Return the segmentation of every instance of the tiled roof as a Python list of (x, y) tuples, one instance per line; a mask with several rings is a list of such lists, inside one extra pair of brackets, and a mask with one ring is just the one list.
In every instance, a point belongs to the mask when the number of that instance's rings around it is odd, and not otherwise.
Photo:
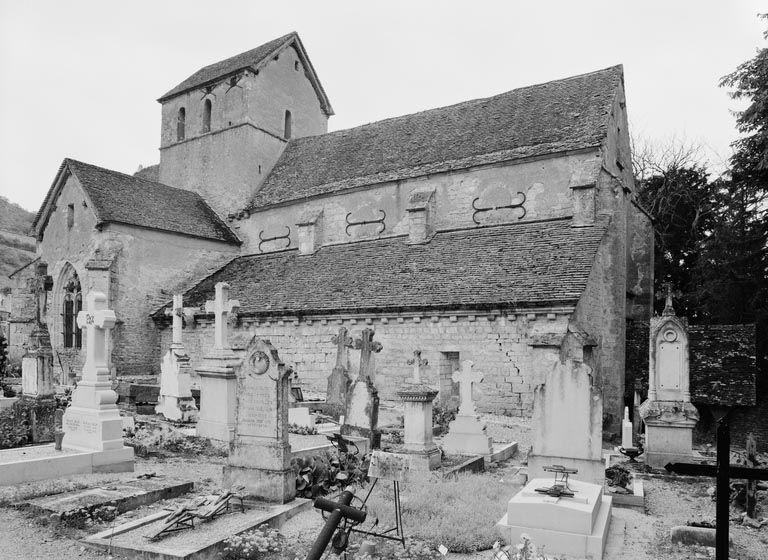
[(689, 327), (691, 399), (694, 403), (728, 406), (754, 406), (756, 402), (756, 338), (754, 324), (735, 324), (731, 325), (696, 325)]
[(159, 164), (153, 164), (136, 171), (133, 175), (136, 177), (149, 181), (158, 182), (159, 178)]
[(297, 250), (238, 257), (185, 293), (185, 303), (195, 306), (213, 298), (215, 283), (223, 281), (230, 283), (230, 297), (239, 300), (241, 313), (265, 314), (326, 313), (353, 311), (444, 309), (541, 306), (576, 303), (584, 290), (597, 248), (605, 231), (605, 225), (572, 229), (570, 219), (440, 232), (428, 244), (408, 245), (403, 236), (323, 247), (313, 255), (299, 255)]
[(234, 234), (197, 193), (99, 167), (70, 159), (65, 159), (55, 181), (37, 215), (33, 226), (39, 229), (45, 225), (51, 207), (58, 195), (57, 187), (62, 172), (67, 169), (75, 176), (90, 199), (99, 222), (116, 222), (210, 239), (235, 244), (241, 243)]
[(495, 96), (381, 121), (342, 131), (291, 140), (260, 190), (253, 197), (250, 209), (371, 184), (526, 157), (599, 146), (605, 137), (611, 108), (623, 79), (623, 67), (615, 66), (600, 71), (518, 89)]
[(292, 32), (248, 51), (204, 67), (193, 74), (159, 98), (158, 102), (162, 102), (177, 95), (204, 85), (215, 82), (223, 78), (236, 73), (247, 68), (256, 69), (267, 61), (269, 57), (289, 44), (293, 43), (308, 73), (323, 108), (328, 115), (332, 115), (333, 111), (311, 63), (297, 33)]

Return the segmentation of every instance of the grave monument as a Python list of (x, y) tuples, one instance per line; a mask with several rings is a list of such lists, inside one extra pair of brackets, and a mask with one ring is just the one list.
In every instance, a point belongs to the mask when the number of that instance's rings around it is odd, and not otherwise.
[(332, 341), (337, 347), (336, 363), (328, 380), (327, 386), (326, 403), (333, 406), (339, 415), (343, 413), (346, 403), (346, 397), (351, 383), (350, 370), (349, 348), (353, 348), (354, 340), (349, 335), (346, 327), (341, 327), (337, 335), (332, 338)]
[[(544, 476), (543, 467), (551, 464), (571, 466), (579, 470), (579, 480), (600, 485), (604, 482), (604, 464), (602, 458), (602, 436), (603, 408), (602, 391), (593, 366), (592, 349), (596, 342), (577, 325), (571, 324), (565, 333), (547, 333), (532, 339), (530, 343), (534, 352), (534, 359), (540, 363), (540, 372), (535, 381), (533, 415), (535, 434), (532, 451), (529, 455), (529, 477), (540, 478)], [(559, 356), (551, 351), (552, 347), (559, 348)]]
[(413, 358), (408, 363), (413, 365), (413, 377), (396, 393), (404, 403), (404, 445), (397, 451), (407, 454), (411, 470), (433, 470), (439, 467), (441, 463), (440, 451), (433, 439), (432, 414), (432, 404), (439, 391), (422, 382), (422, 369), (428, 365), (428, 360), (421, 358), (421, 350), (415, 350)]
[(237, 374), (237, 402), (234, 438), (230, 446), (228, 465), (224, 467), (224, 485), (234, 487), (244, 487), (244, 493), (269, 502), (286, 503), (295, 498), (295, 474), (290, 464), (291, 456), (288, 428), (288, 410), (291, 368), (285, 365), (280, 359), (277, 351), (269, 341), (254, 337), (247, 346), (244, 361)]
[(532, 479), (509, 501), (507, 511), (497, 525), (500, 534), (508, 543), (518, 542), (524, 532), (540, 547), (544, 546), (545, 553), (566, 554), (570, 557), (601, 559), (607, 538), (611, 519), (612, 497), (603, 495), (603, 486), (569, 479), (569, 474), (575, 470), (554, 466), (546, 469), (555, 476)]
[(235, 422), (237, 370), (242, 361), (232, 349), (228, 340), (228, 316), (239, 308), (239, 301), (229, 299), (229, 285), (223, 282), (215, 284), (215, 300), (206, 302), (205, 311), (214, 314), (214, 346), (196, 369), (200, 377), (200, 390), (201, 402), (196, 435), (227, 442), (232, 439)]
[(34, 288), (36, 299), (36, 310), (35, 325), (30, 335), (26, 351), (22, 359), (22, 394), (25, 398), (44, 399), (51, 400), (54, 393), (53, 378), (53, 353), (48, 328), (45, 322), (47, 300), (47, 296), (53, 285), (53, 278), (47, 274), (47, 264), (38, 261), (35, 269)]
[(669, 462), (686, 462), (696, 459), (692, 447), (692, 432), (700, 416), (691, 401), (689, 382), (689, 352), (687, 324), (684, 318), (677, 317), (672, 302), (671, 288), (668, 284), (665, 308), (661, 316), (651, 318), (649, 354), (649, 384), (648, 399), (641, 404), (639, 411), (646, 426), (645, 449), (645, 464), (655, 468), (662, 468)]
[(368, 439), (371, 449), (378, 448), (380, 437), (377, 428), (379, 405), (378, 392), (374, 385), (375, 367), (374, 353), (381, 352), (382, 344), (373, 341), (374, 330), (365, 328), (360, 338), (354, 340), (353, 347), (361, 351), (359, 371), (357, 377), (348, 390), (345, 406), (344, 422), (341, 427), (340, 432), (342, 436), (355, 436)]
[(107, 309), (107, 295), (91, 290), (86, 297), (86, 310), (78, 312), (77, 325), (85, 331), (86, 360), (82, 372), (82, 376), (72, 395), (71, 404), (66, 410), (63, 417), (63, 448), (96, 452), (92, 460), (94, 472), (120, 472), (133, 470), (133, 449), (123, 445), (122, 423), (117, 406), (117, 394), (111, 387), (110, 370), (107, 361), (108, 352), (107, 345), (108, 331), (114, 327), (116, 319), (114, 311)]
[(173, 296), (173, 308), (165, 312), (172, 316), (172, 344), (164, 356), (161, 364), (160, 391), (158, 402), (155, 408), (156, 413), (162, 414), (166, 419), (183, 422), (192, 422), (196, 420), (198, 410), (191, 392), (191, 375), (190, 359), (182, 343), (183, 316), (185, 311), (181, 293)]
[(486, 425), (479, 419), (473, 398), (473, 385), (482, 381), (484, 373), (473, 371), (474, 362), (465, 359), (462, 363), (462, 369), (455, 372), (452, 376), (452, 380), (460, 384), (459, 390), (460, 394), (460, 406), (455, 420), (450, 422), (447, 435), (443, 438), (442, 447), (446, 454), (471, 455), (481, 455), (490, 457), (493, 453), (492, 439), (486, 432)]

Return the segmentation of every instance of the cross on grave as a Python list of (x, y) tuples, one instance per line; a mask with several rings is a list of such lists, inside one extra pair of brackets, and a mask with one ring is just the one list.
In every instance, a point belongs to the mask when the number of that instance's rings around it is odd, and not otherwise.
[(374, 329), (364, 329), (360, 338), (354, 340), (354, 348), (361, 350), (360, 365), (358, 379), (369, 379), (373, 382), (374, 372), (374, 367), (372, 357), (372, 352), (380, 352), (383, 348), (381, 343), (372, 341), (375, 333)]
[(415, 350), (413, 358), (408, 360), (407, 363), (409, 365), (413, 365), (413, 377), (412, 382), (418, 384), (422, 382), (422, 368), (426, 368), (428, 365), (428, 360), (421, 357), (422, 351), (420, 350)]
[(79, 312), (77, 318), (77, 326), (86, 331), (86, 359), (83, 369), (82, 380), (91, 382), (106, 381), (109, 375), (109, 369), (107, 361), (107, 341), (108, 331), (113, 328), (116, 322), (115, 311), (107, 309), (107, 298), (105, 294), (95, 291), (90, 291), (86, 299), (86, 310)]
[(354, 339), (349, 334), (346, 328), (341, 327), (337, 335), (334, 335), (330, 341), (337, 346), (336, 367), (347, 369), (349, 360), (348, 355), (348, 348), (352, 348), (354, 345)]
[(47, 304), (47, 300), (48, 292), (53, 288), (53, 280), (51, 276), (47, 274), (47, 264), (43, 263), (38, 263), (36, 269), (36, 275), (34, 280), (36, 300), (37, 305), (36, 314), (37, 324), (42, 325), (45, 320), (45, 312)]
[(198, 309), (199, 308), (187, 307), (183, 307), (183, 294), (174, 294), (172, 308), (170, 309), (165, 309), (165, 316), (172, 316), (172, 347), (178, 348), (182, 346), (182, 332), (184, 324), (184, 319), (187, 314)]
[(460, 384), (460, 406), (458, 414), (462, 416), (469, 416), (474, 415), (476, 411), (472, 395), (473, 384), (481, 382), (484, 378), (484, 374), (480, 372), (475, 372), (472, 370), (474, 363), (470, 360), (464, 360), (462, 363), (462, 371), (456, 370), (452, 376), (452, 381)]
[(730, 466), (730, 431), (728, 417), (729, 410), (721, 410), (717, 422), (717, 452), (716, 465), (707, 465), (692, 463), (669, 463), (664, 467), (668, 471), (679, 474), (695, 476), (716, 477), (716, 560), (727, 560), (729, 552), (729, 524), (730, 478), (743, 479), (750, 481), (768, 480), (768, 469), (762, 469), (734, 466)]
[(215, 318), (214, 329), (214, 350), (226, 350), (230, 349), (228, 342), (227, 327), (228, 315), (231, 313), (236, 313), (240, 306), (239, 300), (229, 300), (229, 284), (224, 282), (220, 282), (215, 285), (215, 299), (211, 301), (206, 301), (204, 310), (208, 313), (213, 313)]

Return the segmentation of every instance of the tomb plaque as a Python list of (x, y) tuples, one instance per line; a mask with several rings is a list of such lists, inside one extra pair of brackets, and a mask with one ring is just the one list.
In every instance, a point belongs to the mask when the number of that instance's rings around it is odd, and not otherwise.
[(288, 405), (289, 401), (291, 368), (282, 362), (277, 351), (269, 341), (254, 337), (248, 345), (242, 367), (237, 372), (236, 410), (234, 439), (230, 447), (229, 460), (224, 472), (226, 485), (245, 487), (245, 493), (264, 500), (282, 503), (289, 501), (295, 496), (295, 482), (294, 473), (290, 466), (291, 454), (288, 438)]
[(659, 343), (658, 359), (659, 385), (662, 390), (669, 389), (678, 390), (680, 387), (680, 374), (683, 368), (682, 357), (682, 349), (681, 345), (677, 340), (677, 333), (673, 330), (666, 330), (663, 335), (663, 342)]

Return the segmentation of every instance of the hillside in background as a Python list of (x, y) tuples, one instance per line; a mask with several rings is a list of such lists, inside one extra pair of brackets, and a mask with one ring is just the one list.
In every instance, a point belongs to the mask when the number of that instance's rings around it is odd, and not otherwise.
[(35, 258), (35, 241), (30, 235), (34, 214), (25, 210), (16, 204), (11, 202), (6, 198), (0, 195), (0, 291), (11, 285), (8, 275), (28, 263)]

